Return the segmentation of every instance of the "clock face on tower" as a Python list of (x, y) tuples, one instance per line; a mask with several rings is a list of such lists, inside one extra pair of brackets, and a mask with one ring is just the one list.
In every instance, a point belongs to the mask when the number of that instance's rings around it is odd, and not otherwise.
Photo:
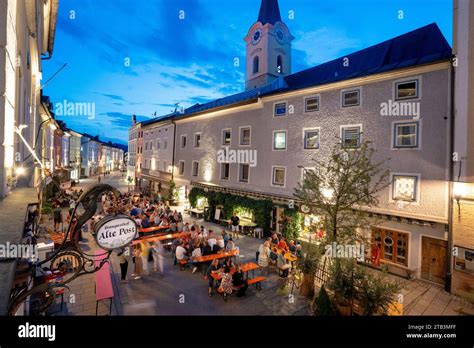
[(282, 30), (281, 29), (277, 29), (276, 32), (276, 36), (278, 41), (281, 42), (284, 40), (284, 34)]
[(259, 28), (255, 30), (252, 36), (252, 44), (255, 45), (260, 41), (262, 34), (262, 30)]

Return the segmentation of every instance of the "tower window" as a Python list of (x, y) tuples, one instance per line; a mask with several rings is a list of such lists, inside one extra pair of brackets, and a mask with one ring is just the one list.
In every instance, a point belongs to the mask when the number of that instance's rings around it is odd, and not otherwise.
[(253, 74), (257, 73), (259, 70), (259, 57), (257, 56), (255, 56), (253, 60)]
[(284, 73), (283, 72), (283, 60), (281, 55), (278, 55), (277, 58), (277, 72), (280, 74)]

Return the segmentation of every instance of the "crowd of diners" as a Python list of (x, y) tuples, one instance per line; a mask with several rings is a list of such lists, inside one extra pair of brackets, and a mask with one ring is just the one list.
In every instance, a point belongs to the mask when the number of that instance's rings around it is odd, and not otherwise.
[[(173, 239), (170, 246), (175, 265), (183, 265), (191, 268), (194, 274), (198, 269), (199, 265), (205, 264), (205, 277), (208, 281), (208, 290), (209, 296), (213, 296), (214, 289), (219, 288), (220, 292), (229, 294), (237, 288), (237, 296), (244, 296), (248, 287), (244, 274), (240, 266), (236, 262), (235, 256), (217, 258), (209, 262), (202, 263), (197, 261), (200, 257), (238, 249), (235, 242), (235, 227), (232, 233), (224, 229), (214, 230), (198, 224), (195, 220), (191, 223), (184, 222), (181, 212), (171, 209), (163, 200), (155, 200), (148, 196), (141, 194), (124, 193), (117, 198), (111, 195), (103, 195), (101, 209), (91, 220), (90, 226), (92, 231), (96, 222), (106, 215), (113, 212), (119, 212), (127, 215), (133, 219), (141, 229), (158, 226), (163, 228), (166, 233), (186, 232), (184, 236)], [(267, 274), (270, 265), (275, 265), (280, 271), (280, 277), (286, 278), (296, 261), (289, 261), (288, 255), (297, 261), (302, 255), (302, 246), (293, 240), (284, 238), (281, 234), (274, 233), (261, 244), (257, 252), (256, 259), (262, 275)], [(118, 255), (121, 271), (121, 283), (127, 283), (127, 272), (130, 256), (134, 264), (132, 278), (138, 280), (152, 272), (163, 272), (164, 246), (158, 239), (151, 243), (145, 238), (141, 238), (139, 243), (135, 244), (131, 253), (126, 253), (123, 249)], [(219, 273), (220, 277), (218, 284), (211, 275), (215, 272)]]
[(295, 268), (295, 261), (289, 261), (287, 256), (296, 261), (302, 257), (302, 245), (291, 239), (288, 240), (280, 234), (274, 233), (266, 239), (260, 246), (257, 252), (257, 257), (258, 263), (261, 268), (263, 274), (268, 273), (268, 267), (273, 264), (280, 270), (280, 277), (284, 278), (288, 277), (289, 273), (294, 266)]

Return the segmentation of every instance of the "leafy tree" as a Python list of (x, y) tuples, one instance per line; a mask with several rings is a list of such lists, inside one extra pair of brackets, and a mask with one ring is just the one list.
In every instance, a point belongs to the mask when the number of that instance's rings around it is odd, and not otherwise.
[(378, 205), (377, 194), (388, 185), (388, 170), (383, 170), (384, 161), (374, 163), (373, 158), (375, 150), (370, 146), (370, 142), (364, 141), (359, 148), (342, 148), (340, 142), (336, 143), (331, 150), (331, 154), (327, 160), (313, 159), (316, 170), (305, 170), (305, 178), (295, 189), (294, 195), (308, 206), (317, 214), (323, 217), (321, 226), (326, 230), (329, 241), (337, 241), (341, 238), (346, 241), (356, 238), (355, 228), (365, 225), (366, 219), (362, 209)]

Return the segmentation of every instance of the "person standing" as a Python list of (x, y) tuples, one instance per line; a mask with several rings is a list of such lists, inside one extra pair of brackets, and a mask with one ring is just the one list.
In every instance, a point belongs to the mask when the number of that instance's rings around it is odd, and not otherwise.
[(271, 249), (270, 251), (270, 246), (268, 241), (265, 241), (259, 248), (258, 264), (261, 268), (262, 275), (269, 272), (268, 271), (269, 260)]
[(134, 249), (134, 258), (135, 266), (134, 273), (131, 275), (133, 276), (135, 280), (137, 280), (141, 279), (141, 275), (143, 267), (141, 253), (141, 244), (139, 244), (136, 247), (135, 251)]
[(60, 226), (62, 223), (62, 211), (59, 205), (60, 204), (56, 204), (54, 209), (53, 212), (54, 228), (54, 232), (57, 232), (60, 227)]
[(154, 272), (159, 272), (163, 274), (163, 259), (164, 249), (160, 241), (158, 240), (154, 242), (152, 250), (153, 263), (154, 267)]
[(238, 232), (239, 234), (240, 225), (239, 227), (240, 221), (240, 220), (238, 216), (237, 216), (235, 212), (231, 218), (231, 229), (234, 234), (234, 239), (239, 239)]
[(126, 254), (124, 250), (122, 250), (118, 255), (120, 265), (121, 275), (121, 283), (127, 283), (127, 279), (126, 281), (127, 276), (128, 264), (128, 260)]
[(150, 245), (148, 241), (144, 240), (140, 242), (141, 250), (142, 265), (143, 269), (143, 273), (146, 275), (149, 273), (148, 262), (150, 250)]

